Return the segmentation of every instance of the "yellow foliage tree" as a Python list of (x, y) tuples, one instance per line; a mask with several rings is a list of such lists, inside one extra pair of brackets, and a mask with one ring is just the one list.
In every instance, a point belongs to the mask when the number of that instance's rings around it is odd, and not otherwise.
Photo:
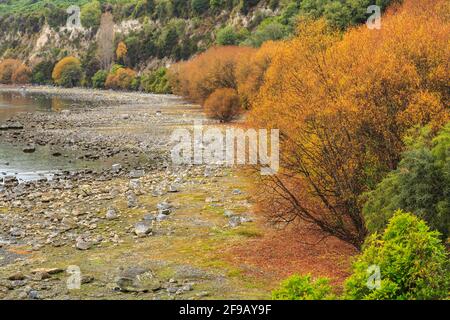
[(256, 97), (260, 88), (263, 84), (266, 71), (270, 67), (272, 60), (276, 54), (282, 52), (284, 44), (283, 42), (266, 41), (257, 51), (252, 52), (242, 59), (239, 59), (236, 68), (236, 75), (238, 91), (243, 106), (248, 109)]
[(365, 26), (349, 30), (343, 37), (330, 30), (324, 21), (300, 22), (297, 36), (283, 45), (279, 53), (274, 55), (257, 98), (253, 101), (248, 123), (257, 128), (277, 128), (281, 131), (282, 167), (279, 174), (263, 180), (258, 190), (263, 190), (261, 200), (263, 210), (277, 222), (287, 222), (300, 219), (311, 223), (327, 235), (333, 235), (360, 249), (367, 233), (361, 212), (362, 204), (361, 195), (372, 188), (391, 170), (397, 166), (403, 147), (402, 137), (411, 126), (430, 123), (437, 127), (449, 120), (450, 93), (448, 88), (450, 52), (447, 47), (450, 24), (448, 19), (449, 5), (443, 0), (405, 0), (403, 6), (384, 15), (381, 30), (370, 30)]
[(122, 40), (118, 45), (116, 51), (116, 57), (118, 61), (124, 61), (126, 57), (128, 50), (126, 45)]
[(55, 66), (52, 73), (52, 78), (56, 84), (68, 87), (72, 87), (79, 84), (81, 80), (82, 76), (81, 61), (77, 58), (72, 56), (68, 56), (60, 60)]

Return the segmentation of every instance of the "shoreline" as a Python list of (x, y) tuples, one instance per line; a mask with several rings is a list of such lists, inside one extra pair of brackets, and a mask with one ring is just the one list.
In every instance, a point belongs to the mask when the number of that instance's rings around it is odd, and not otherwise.
[(140, 104), (144, 104), (150, 101), (154, 102), (155, 100), (166, 101), (168, 100), (181, 105), (185, 105), (196, 106), (183, 100), (183, 98), (172, 94), (156, 94), (133, 91), (128, 91), (106, 90), (99, 89), (78, 87), (70, 88), (66, 88), (54, 86), (36, 85), (27, 85), (21, 86), (0, 84), (0, 93), (23, 93), (24, 91), (29, 94), (41, 94), (55, 97), (64, 98), (87, 102), (111, 102), (123, 104), (135, 103)]

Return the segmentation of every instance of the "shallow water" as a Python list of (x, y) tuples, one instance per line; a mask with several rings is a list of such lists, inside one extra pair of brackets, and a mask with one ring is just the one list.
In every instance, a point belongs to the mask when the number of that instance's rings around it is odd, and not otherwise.
[[(35, 153), (23, 153), (23, 146), (16, 146), (0, 143), (0, 184), (4, 176), (13, 175), (22, 181), (27, 181), (45, 178), (51, 179), (54, 173), (63, 170), (72, 170), (86, 168), (94, 169), (99, 167), (99, 163), (78, 160), (75, 154), (69, 154), (65, 152), (64, 156), (58, 157), (52, 156), (52, 151), (47, 147), (37, 146)], [(21, 112), (58, 112), (64, 109), (69, 109), (74, 103), (74, 101), (42, 95), (31, 95), (24, 92), (20, 93), (0, 93), (0, 123)]]
[(95, 163), (77, 159), (75, 154), (72, 155), (65, 153), (64, 156), (56, 157), (52, 155), (54, 151), (45, 146), (38, 146), (33, 154), (24, 153), (21, 146), (14, 146), (0, 143), (0, 181), (2, 176), (15, 176), (20, 180), (25, 181), (36, 180), (44, 177), (48, 179), (52, 178), (54, 173), (59, 171), (79, 169), (96, 167)]
[(20, 112), (33, 112), (37, 111), (44, 112), (58, 112), (71, 106), (75, 102), (73, 101), (56, 97), (51, 97), (44, 95), (33, 94), (33, 95), (27, 93), (25, 91), (18, 93), (0, 92), (0, 122), (8, 119)]

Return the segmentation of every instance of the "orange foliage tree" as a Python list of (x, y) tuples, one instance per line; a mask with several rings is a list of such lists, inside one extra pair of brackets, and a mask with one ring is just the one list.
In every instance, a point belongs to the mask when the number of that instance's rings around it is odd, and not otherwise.
[(383, 17), (381, 30), (370, 30), (365, 26), (349, 30), (343, 37), (329, 30), (324, 21), (300, 22), (297, 36), (283, 45), (280, 53), (274, 56), (257, 98), (253, 101), (248, 123), (254, 127), (279, 128), (281, 136), (281, 171), (276, 175), (262, 179), (260, 186), (262, 190), (261, 207), (275, 222), (291, 222), (299, 219), (311, 223), (326, 235), (336, 236), (360, 249), (367, 232), (362, 214), (362, 194), (372, 188), (391, 170), (397, 166), (403, 147), (402, 138), (407, 130), (416, 125), (432, 124), (436, 129), (449, 120), (448, 62), (450, 58), (448, 47), (449, 23), (449, 4), (443, 0), (405, 0), (403, 6), (394, 8)]
[(236, 74), (237, 65), (240, 60), (244, 61), (248, 61), (249, 57), (255, 52), (255, 49), (246, 47), (227, 46), (223, 47), (213, 47), (189, 61), (176, 64), (169, 69), (169, 79), (174, 92), (198, 103), (203, 104), (208, 97), (217, 89), (223, 88), (238, 89)]
[(4, 59), (0, 64), (0, 83), (6, 84), (17, 83), (23, 84), (29, 82), (29, 77), (30, 71), (20, 60), (12, 59)]
[(116, 57), (118, 61), (122, 61), (122, 63), (125, 59), (128, 51), (126, 44), (122, 41), (118, 44), (116, 51)]
[(11, 79), (12, 83), (19, 84), (25, 84), (30, 82), (31, 73), (31, 69), (26, 66), (23, 64), (22, 64), (14, 71), (11, 77)]
[(243, 59), (239, 59), (236, 68), (236, 79), (238, 92), (243, 106), (248, 109), (256, 97), (260, 88), (263, 84), (266, 71), (270, 67), (272, 60), (276, 54), (281, 53), (284, 43), (282, 42), (267, 41), (256, 51), (252, 52)]
[(131, 69), (127, 68), (119, 68), (113, 72), (109, 73), (106, 80), (105, 85), (106, 88), (117, 89), (127, 90), (131, 88), (132, 83), (136, 76), (136, 72)]
[(240, 99), (236, 91), (236, 90), (228, 88), (220, 88), (213, 92), (207, 99), (204, 104), (206, 115), (211, 118), (219, 120), (222, 122), (228, 122), (238, 117), (241, 113), (241, 106)]

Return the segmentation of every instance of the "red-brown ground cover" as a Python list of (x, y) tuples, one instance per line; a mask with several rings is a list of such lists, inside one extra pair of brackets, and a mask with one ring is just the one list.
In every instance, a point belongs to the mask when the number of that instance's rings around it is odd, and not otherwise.
[(245, 270), (245, 275), (251, 277), (262, 277), (275, 287), (281, 280), (293, 274), (311, 274), (315, 277), (328, 277), (335, 286), (339, 289), (345, 279), (349, 275), (352, 257), (358, 252), (352, 246), (336, 238), (327, 238), (322, 240), (321, 234), (305, 225), (296, 224), (280, 230), (262, 224), (262, 236), (244, 241), (229, 249), (226, 255), (226, 259), (235, 265)]

